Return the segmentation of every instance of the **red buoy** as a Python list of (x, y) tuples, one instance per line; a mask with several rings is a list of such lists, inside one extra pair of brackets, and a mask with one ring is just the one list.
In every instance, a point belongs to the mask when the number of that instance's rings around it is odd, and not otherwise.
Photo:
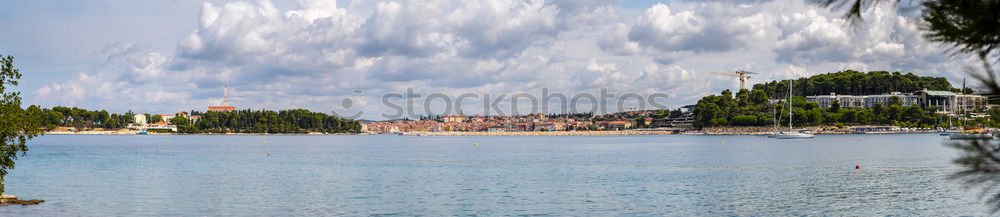
[(270, 153), (265, 154), (268, 156), (271, 156)]
[(860, 169), (860, 165), (858, 164), (857, 163), (855, 169)]

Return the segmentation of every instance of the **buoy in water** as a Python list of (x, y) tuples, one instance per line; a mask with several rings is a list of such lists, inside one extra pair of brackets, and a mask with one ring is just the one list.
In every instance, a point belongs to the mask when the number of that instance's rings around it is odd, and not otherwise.
[(473, 146), (478, 146), (479, 145), (476, 141), (475, 143), (474, 141)]
[(855, 169), (860, 169), (860, 165), (858, 164), (856, 164)]
[(266, 153), (266, 156), (271, 156), (270, 153)]

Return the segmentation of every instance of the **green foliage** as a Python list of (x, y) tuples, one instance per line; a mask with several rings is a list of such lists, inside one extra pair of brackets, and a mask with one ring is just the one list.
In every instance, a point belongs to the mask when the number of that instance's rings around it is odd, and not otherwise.
[[(824, 95), (832, 93), (858, 95), (865, 95), (880, 94), (892, 92), (912, 92), (924, 89), (932, 90), (955, 91), (947, 79), (942, 77), (924, 77), (915, 75), (911, 73), (902, 74), (898, 72), (874, 71), (866, 73), (852, 70), (847, 70), (839, 72), (822, 74), (795, 80), (793, 94), (798, 96), (819, 95)], [(770, 98), (786, 98), (788, 93), (788, 80), (783, 80), (753, 85), (753, 89), (765, 91)]]
[[(192, 111), (188, 114), (203, 116), (197, 121), (181, 116), (176, 116), (166, 121), (159, 115), (153, 115), (145, 114), (149, 123), (168, 121), (178, 127), (178, 131), (182, 133), (224, 133), (228, 132), (243, 133), (301, 133), (316, 132), (339, 133), (359, 133), (361, 124), (355, 121), (321, 113), (311, 112), (304, 109), (297, 109), (293, 110), (273, 111), (256, 111), (246, 110), (227, 112), (202, 112)], [(101, 128), (112, 129), (123, 129), (133, 122), (133, 113), (117, 114), (104, 111), (92, 111), (75, 107), (71, 108), (59, 106), (50, 109), (43, 109), (39, 111), (42, 125), (50, 129), (56, 127), (75, 127), (79, 129)]]
[(224, 112), (212, 111), (200, 113), (201, 118), (194, 124), (194, 128), (179, 128), (183, 132), (236, 133), (300, 133), (315, 132), (338, 133), (358, 133), (361, 129), (360, 122), (322, 113), (309, 111), (304, 109), (294, 109), (292, 110), (270, 111), (262, 110), (258, 111), (244, 110)]
[(901, 106), (903, 103), (900, 97), (896, 96), (890, 96), (887, 103), (889, 105), (897, 105)]
[[(973, 54), (979, 58), (982, 63), (982, 70), (971, 67), (966, 68), (966, 72), (982, 83), (988, 89), (987, 94), (994, 103), (1000, 95), (1000, 79), (992, 67), (1000, 58), (994, 50), (1000, 47), (1000, 1), (992, 0), (927, 0), (922, 2), (924, 24), (921, 29), (928, 40), (952, 46), (954, 54)], [(952, 141), (950, 145), (964, 152), (961, 157), (953, 161), (966, 169), (953, 174), (952, 178), (962, 180), (967, 187), (982, 187), (982, 195), (987, 195), (987, 203), (991, 205), (993, 214), (1000, 210), (1000, 194), (995, 190), (1000, 182), (1000, 143), (984, 140)], [(846, 15), (856, 25), (860, 20), (865, 6), (869, 7), (881, 2), (896, 2), (900, 0), (821, 0), (827, 5), (851, 5)], [(978, 118), (973, 121), (995, 127), (1000, 119), (996, 118), (1000, 111), (989, 110), (990, 119)], [(935, 111), (928, 107), (927, 111)], [(970, 93), (963, 89), (964, 93)]]
[(968, 0), (962, 1), (944, 0), (926, 1), (922, 4), (925, 8), (923, 18), (926, 23), (927, 38), (932, 41), (940, 42), (954, 46), (959, 52), (976, 54), (985, 56), (991, 53), (1000, 46), (1000, 1), (988, 0)]
[(0, 194), (4, 193), (4, 177), (8, 172), (7, 170), (15, 168), (15, 161), (19, 155), (24, 156), (28, 150), (25, 142), (43, 133), (40, 129), (40, 119), (44, 113), (36, 106), (31, 106), (27, 109), (23, 109), (21, 106), (20, 92), (14, 91), (10, 91), (7, 89), (18, 85), (18, 81), (21, 77), (19, 70), (13, 67), (13, 56), (0, 56)]
[(757, 116), (749, 115), (738, 115), (732, 118), (733, 125), (742, 126), (747, 126), (756, 125), (758, 124), (758, 120)]
[[(947, 118), (942, 115), (932, 113), (936, 108), (922, 108), (918, 106), (902, 107), (903, 101), (898, 97), (891, 97), (885, 108), (878, 104), (869, 109), (845, 108), (837, 101), (832, 102), (831, 107), (822, 110), (816, 102), (808, 102), (802, 93), (813, 94), (845, 93), (874, 94), (889, 92), (901, 92), (921, 90), (925, 88), (931, 90), (949, 90), (953, 89), (945, 78), (921, 77), (910, 74), (891, 73), (880, 71), (864, 73), (849, 70), (843, 72), (823, 74), (797, 80), (794, 86), (796, 94), (791, 101), (794, 126), (869, 125), (897, 125), (907, 127), (926, 127), (947, 126)], [(718, 95), (711, 95), (703, 98), (695, 105), (693, 126), (697, 128), (723, 126), (768, 126), (773, 125), (776, 117), (780, 126), (787, 126), (789, 117), (787, 99), (771, 105), (768, 94), (780, 99), (787, 97), (788, 80), (755, 85), (753, 90), (741, 90), (734, 95), (728, 90), (724, 90)], [(882, 85), (901, 88), (902, 90), (871, 87)], [(777, 117), (771, 114), (777, 109)]]
[(723, 126), (727, 125), (728, 120), (724, 118), (716, 118), (709, 121), (710, 126)]
[(171, 118), (169, 122), (172, 124), (180, 126), (190, 124), (187, 122), (189, 122), (188, 118), (181, 116), (176, 116), (172, 118)]
[(46, 108), (41, 110), (41, 124), (46, 128), (51, 129), (57, 127), (74, 127), (78, 129), (106, 128), (107, 129), (119, 129), (127, 127), (127, 125), (133, 122), (132, 117), (132, 113), (130, 112), (124, 114), (110, 113), (104, 110), (94, 111), (79, 108), (75, 107), (71, 108), (61, 106), (57, 106), (50, 109)]
[(683, 115), (683, 112), (679, 109), (674, 109), (676, 110), (671, 110), (668, 117), (671, 118), (675, 118), (679, 117)]
[(997, 169), (1000, 169), (1000, 151), (1000, 143), (989, 140), (967, 140), (963, 141), (953, 141), (945, 144), (962, 151), (961, 157), (952, 161), (964, 168), (953, 174), (950, 178), (960, 181), (967, 186), (972, 187), (977, 187), (982, 189), (981, 195), (988, 195), (986, 202), (992, 206), (991, 212), (995, 213), (1000, 210), (1000, 192), (996, 191), (996, 187), (1000, 178)]
[(158, 115), (153, 115), (151, 116), (147, 119), (149, 123), (156, 123), (162, 121), (164, 121), (161, 115), (157, 114)]

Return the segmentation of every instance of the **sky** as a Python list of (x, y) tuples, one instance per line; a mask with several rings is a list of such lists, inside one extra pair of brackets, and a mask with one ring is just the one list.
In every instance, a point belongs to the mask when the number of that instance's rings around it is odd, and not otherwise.
[[(566, 94), (597, 93), (603, 89), (616, 94), (667, 95), (660, 103), (672, 108), (694, 103), (702, 96), (740, 87), (737, 79), (710, 73), (750, 70), (759, 73), (749, 80), (750, 84), (852, 69), (910, 72), (918, 75), (945, 77), (958, 86), (965, 76), (961, 68), (976, 63), (968, 57), (948, 55), (945, 45), (925, 41), (920, 30), (919, 7), (905, 4), (875, 6), (864, 11), (865, 22), (855, 28), (846, 24), (840, 10), (821, 7), (807, 0), (701, 1), (515, 0), (315, 1), (204, 1), (182, 0), (148, 1), (102, 0), (8, 2), (0, 11), (0, 54), (15, 56), (15, 65), (24, 76), (19, 87), (25, 104), (103, 109), (114, 112), (167, 113), (204, 109), (209, 105), (221, 104), (224, 87), (230, 90), (230, 104), (241, 109), (304, 109), (341, 114), (362, 114), (357, 118), (382, 119), (388, 109), (382, 102), (384, 95), (412, 90), (425, 99), (434, 92), (453, 97), (468, 93), (484, 95), (553, 92)], [(479, 97), (463, 103), (449, 113), (481, 114), (489, 100)], [(446, 113), (439, 102), (417, 112)]]

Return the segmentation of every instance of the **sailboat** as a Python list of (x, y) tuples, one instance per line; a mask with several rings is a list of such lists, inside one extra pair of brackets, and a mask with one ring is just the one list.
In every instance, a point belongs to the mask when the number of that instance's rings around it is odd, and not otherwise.
[(792, 125), (793, 121), (792, 104), (792, 87), (794, 80), (789, 80), (789, 91), (787, 104), (789, 105), (789, 131), (780, 133), (775, 135), (775, 138), (782, 139), (801, 139), (814, 138), (814, 135), (812, 134), (800, 132), (795, 132)]
[(778, 125), (776, 105), (773, 107), (772, 108), (772, 117), (773, 121), (772, 128), (772, 132), (770, 132), (766, 133), (768, 139), (769, 138), (774, 138), (778, 136), (776, 135), (780, 134), (777, 129)]
[[(959, 133), (955, 133), (949, 134), (949, 139), (956, 140), (987, 140), (994, 139), (993, 135), (989, 129), (985, 129), (982, 127), (972, 127), (966, 125), (967, 114), (965, 108), (964, 110), (965, 105), (960, 105), (959, 109), (960, 111), (963, 129)], [(963, 78), (962, 94), (965, 95), (965, 82)]]

